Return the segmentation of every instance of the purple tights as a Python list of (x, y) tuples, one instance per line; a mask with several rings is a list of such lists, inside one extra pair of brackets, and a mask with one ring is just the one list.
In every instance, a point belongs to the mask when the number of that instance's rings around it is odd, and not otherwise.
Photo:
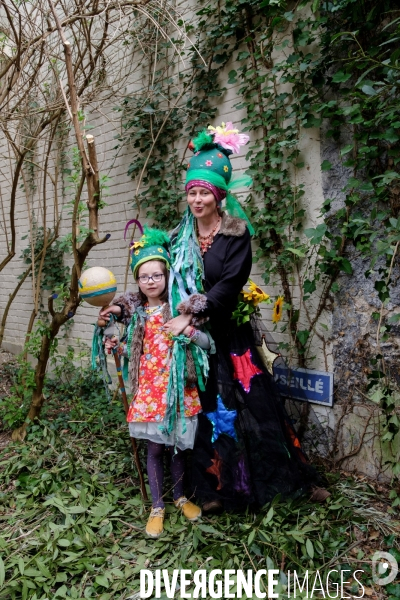
[[(147, 470), (150, 489), (153, 501), (152, 508), (164, 508), (163, 493), (164, 465), (163, 466), (164, 445), (148, 441)], [(183, 451), (178, 449), (174, 455), (174, 447), (168, 447), (171, 455), (171, 465), (170, 465), (173, 488), (173, 499), (176, 500), (183, 495), (183, 488), (184, 468), (185, 464)]]

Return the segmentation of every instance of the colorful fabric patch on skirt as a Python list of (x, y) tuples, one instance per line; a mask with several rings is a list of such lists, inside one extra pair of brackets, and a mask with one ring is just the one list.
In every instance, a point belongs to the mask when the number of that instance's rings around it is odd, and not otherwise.
[(249, 393), (251, 386), (251, 381), (254, 376), (263, 373), (252, 361), (252, 355), (249, 348), (244, 354), (240, 355), (235, 354), (231, 352), (231, 358), (233, 363), (234, 369), (234, 378), (238, 380), (241, 385), (246, 393)]
[(218, 393), (217, 400), (217, 407), (216, 411), (205, 413), (205, 415), (211, 423), (213, 428), (212, 437), (213, 444), (218, 439), (219, 435), (224, 433), (235, 439), (237, 442), (237, 437), (234, 425), (237, 415), (237, 410), (229, 410), (226, 408), (220, 395)]

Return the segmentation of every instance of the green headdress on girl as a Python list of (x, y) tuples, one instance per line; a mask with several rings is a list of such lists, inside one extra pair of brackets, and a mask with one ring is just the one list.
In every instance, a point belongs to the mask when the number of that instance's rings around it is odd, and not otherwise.
[(145, 226), (143, 236), (131, 245), (131, 253), (130, 264), (134, 278), (136, 279), (139, 266), (150, 260), (158, 260), (164, 262), (168, 270), (170, 269), (171, 260), (168, 248), (170, 241), (168, 235), (163, 231)]

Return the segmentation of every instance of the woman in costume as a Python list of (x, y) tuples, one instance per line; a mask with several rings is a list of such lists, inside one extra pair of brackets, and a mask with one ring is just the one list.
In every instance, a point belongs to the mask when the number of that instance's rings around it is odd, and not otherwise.
[[(145, 532), (154, 539), (162, 534), (165, 509), (163, 494), (164, 469), (163, 465), (164, 449), (168, 448), (171, 454), (171, 471), (173, 500), (176, 507), (181, 510), (188, 520), (195, 521), (201, 516), (201, 509), (184, 496), (184, 482), (185, 450), (193, 447), (197, 423), (197, 415), (201, 409), (196, 382), (200, 384), (208, 369), (208, 362), (205, 350), (210, 347), (209, 336), (189, 324), (183, 331), (183, 335), (175, 338), (164, 330), (163, 326), (171, 317), (168, 301), (168, 273), (170, 266), (170, 257), (168, 251), (168, 236), (160, 231), (148, 228), (141, 239), (133, 244), (131, 254), (131, 268), (140, 292), (135, 294), (129, 292), (115, 299), (111, 306), (100, 312), (100, 316), (108, 320), (111, 313), (127, 325), (127, 342), (121, 345), (121, 352), (128, 357), (132, 402), (127, 415), (130, 434), (134, 438), (147, 440), (147, 474), (152, 497), (152, 508)], [(105, 341), (106, 349), (111, 350), (119, 341), (114, 337)], [(196, 359), (197, 373), (190, 366), (192, 356)]]
[[(250, 322), (239, 326), (231, 319), (239, 294), (249, 277), (252, 263), (250, 224), (238, 202), (230, 193), (231, 189), (251, 183), (250, 178), (232, 179), (232, 169), (229, 157), (248, 141), (248, 136), (241, 134), (228, 123), (202, 132), (189, 145), (195, 154), (188, 162), (186, 185), (188, 207), (179, 225), (171, 236), (170, 303), (174, 317), (165, 327), (172, 335), (178, 335), (188, 326), (207, 322), (217, 350), (210, 357), (210, 372), (205, 391), (200, 393), (202, 412), (198, 416), (198, 429), (192, 457), (193, 492), (202, 503), (204, 512), (216, 512), (221, 509), (236, 510), (263, 505), (277, 495), (294, 496), (309, 490), (317, 479), (316, 472), (306, 461), (297, 438), (284, 410), (271, 375), (267, 372), (258, 355)], [(318, 488), (314, 500), (324, 500), (329, 493)], [(221, 201), (226, 198), (226, 212), (221, 211)]]

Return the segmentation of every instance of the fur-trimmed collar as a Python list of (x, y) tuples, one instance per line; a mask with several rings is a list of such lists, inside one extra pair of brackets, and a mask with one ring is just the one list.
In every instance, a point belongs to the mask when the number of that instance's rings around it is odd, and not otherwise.
[(227, 236), (232, 236), (239, 237), (245, 234), (246, 226), (247, 226), (246, 221), (237, 217), (232, 217), (227, 213), (223, 211), (221, 226), (218, 233)]

